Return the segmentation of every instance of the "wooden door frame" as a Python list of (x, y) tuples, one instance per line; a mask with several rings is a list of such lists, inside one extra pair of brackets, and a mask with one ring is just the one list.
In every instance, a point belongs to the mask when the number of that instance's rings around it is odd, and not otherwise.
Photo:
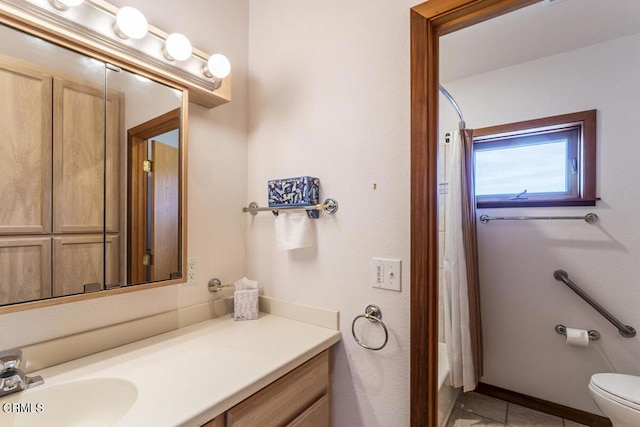
[[(140, 268), (134, 269), (132, 260), (135, 254), (140, 254), (142, 245), (146, 246), (146, 227), (136, 226), (141, 222), (146, 224), (147, 208), (146, 203), (147, 183), (140, 173), (134, 173), (134, 164), (141, 164), (141, 152), (143, 152), (146, 160), (147, 140), (167, 132), (177, 129), (181, 131), (180, 120), (180, 107), (127, 130), (127, 139), (128, 161), (127, 168), (128, 179), (127, 190), (128, 207), (127, 236), (127, 274), (126, 283), (133, 284), (132, 276), (138, 277)], [(182, 219), (180, 214), (179, 219), (179, 229), (183, 234)], [(180, 203), (185, 203), (185, 199), (180, 197)], [(185, 247), (179, 247), (180, 254)], [(179, 242), (185, 241), (182, 237)], [(182, 191), (182, 183), (179, 190)], [(145, 283), (146, 281), (137, 283)]]
[(438, 366), (437, 362), (438, 346), (438, 282), (439, 270), (438, 247), (438, 184), (437, 180), (438, 128), (438, 72), (439, 58), (438, 41), (441, 36), (536, 3), (543, 0), (430, 0), (412, 8), (410, 17), (411, 57), (411, 236), (410, 369), (410, 418), (412, 426), (436, 427), (438, 415)]

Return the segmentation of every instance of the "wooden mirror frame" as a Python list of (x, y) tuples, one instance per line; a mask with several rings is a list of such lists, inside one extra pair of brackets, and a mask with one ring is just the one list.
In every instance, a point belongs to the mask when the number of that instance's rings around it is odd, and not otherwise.
[[(203, 106), (210, 108), (230, 101), (230, 83), (215, 92), (203, 92), (201, 88), (196, 88), (173, 74), (170, 70), (165, 70), (154, 67), (147, 67), (145, 63), (110, 50), (94, 41), (74, 35), (63, 29), (34, 20), (28, 14), (17, 11), (8, 5), (0, 2), (0, 23), (7, 26), (104, 62), (109, 63), (174, 88), (182, 92), (180, 123), (180, 163), (181, 179), (179, 189), (180, 215), (180, 240), (179, 245), (182, 250), (180, 255), (181, 265), (187, 266), (187, 164), (188, 108), (191, 94), (195, 93), (197, 97), (193, 101)], [(126, 286), (95, 292), (50, 298), (35, 301), (12, 304), (0, 307), (0, 315), (37, 308), (143, 290), (186, 282), (186, 273), (183, 278)]]
[(430, 0), (412, 8), (410, 17), (411, 57), (411, 252), (410, 355), (410, 418), (412, 426), (436, 427), (438, 422), (438, 346), (438, 276), (439, 271), (438, 248), (438, 192), (437, 171), (438, 133), (439, 37), (536, 3), (543, 0)]

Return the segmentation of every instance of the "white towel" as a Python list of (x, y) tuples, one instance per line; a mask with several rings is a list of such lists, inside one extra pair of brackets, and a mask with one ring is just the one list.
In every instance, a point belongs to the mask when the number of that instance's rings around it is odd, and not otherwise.
[(311, 222), (306, 212), (295, 212), (287, 213), (281, 211), (275, 219), (275, 226), (276, 246), (279, 251), (284, 251), (313, 246), (314, 241), (314, 236)]

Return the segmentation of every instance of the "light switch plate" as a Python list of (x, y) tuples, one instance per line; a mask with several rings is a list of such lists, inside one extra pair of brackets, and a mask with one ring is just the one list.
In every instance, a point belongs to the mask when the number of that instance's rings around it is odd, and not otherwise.
[(371, 283), (372, 287), (400, 292), (401, 290), (401, 260), (395, 259), (372, 258), (371, 265)]

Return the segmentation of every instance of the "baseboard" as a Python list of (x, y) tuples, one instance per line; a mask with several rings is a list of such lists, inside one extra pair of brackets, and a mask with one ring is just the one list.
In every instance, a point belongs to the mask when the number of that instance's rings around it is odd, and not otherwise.
[(489, 396), (503, 400), (507, 402), (515, 404), (566, 419), (582, 424), (593, 427), (612, 427), (611, 421), (605, 417), (579, 410), (562, 405), (526, 395), (484, 383), (479, 383), (474, 391)]

